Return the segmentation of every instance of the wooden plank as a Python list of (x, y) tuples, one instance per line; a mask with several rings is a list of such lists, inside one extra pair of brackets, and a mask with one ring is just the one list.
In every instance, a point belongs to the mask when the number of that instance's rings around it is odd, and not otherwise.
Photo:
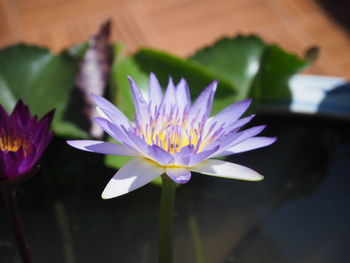
[(224, 36), (233, 36), (239, 33), (248, 34), (258, 34), (268, 41), (278, 44), (284, 48), (301, 55), (309, 46), (316, 45), (320, 46), (322, 50), (320, 59), (309, 72), (339, 76), (350, 77), (350, 45), (348, 33), (332, 20), (318, 4), (316, 0), (221, 0), (220, 4), (212, 0), (77, 0), (73, 1), (65, 0), (0, 0), (0, 48), (20, 40), (33, 44), (44, 45), (57, 52), (67, 47), (85, 40), (96, 31), (100, 23), (111, 17), (114, 23), (112, 33), (112, 41), (122, 41), (127, 44), (129, 52), (133, 52), (141, 46), (150, 46), (168, 51), (181, 56), (188, 56), (201, 47), (209, 45)]

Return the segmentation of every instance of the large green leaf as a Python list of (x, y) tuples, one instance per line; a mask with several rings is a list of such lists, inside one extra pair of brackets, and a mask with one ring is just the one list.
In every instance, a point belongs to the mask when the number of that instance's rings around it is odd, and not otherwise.
[[(74, 84), (74, 78), (78, 69), (77, 64), (79, 63), (65, 53), (58, 55), (54, 55), (44, 48), (34, 46), (16, 45), (0, 51), (0, 104), (4, 106), (7, 111), (11, 111), (18, 99), (22, 99), (30, 108), (32, 113), (41, 116), (55, 107), (56, 112), (53, 124), (53, 128), (57, 134), (61, 135), (77, 137), (86, 137), (86, 133), (75, 124), (72, 116), (66, 110), (69, 105), (71, 105), (72, 95)], [(75, 107), (69, 107), (71, 110)]]
[(226, 38), (217, 42), (212, 46), (199, 51), (189, 58), (190, 60), (198, 62), (209, 70), (230, 81), (232, 85), (238, 86), (239, 99), (244, 99), (250, 97), (259, 102), (268, 101), (289, 101), (291, 96), (288, 84), (290, 77), (303, 69), (313, 61), (305, 60), (283, 50), (277, 46), (264, 43), (260, 38), (253, 36), (239, 36), (234, 38)]
[(237, 99), (243, 99), (247, 97), (251, 84), (259, 69), (261, 62), (261, 58), (267, 45), (259, 38), (254, 36), (242, 37), (244, 36), (239, 36), (233, 39), (225, 38), (215, 43), (214, 46), (205, 48), (199, 51), (189, 58), (190, 60), (195, 61), (206, 67), (208, 69), (218, 75), (221, 76), (229, 81), (238, 88), (239, 98)]
[(285, 103), (290, 101), (291, 97), (291, 93), (289, 87), (289, 81), (291, 77), (309, 65), (308, 61), (300, 58), (283, 50), (275, 45), (267, 46), (261, 60), (261, 65), (258, 72), (250, 89), (250, 96), (256, 100), (256, 102), (263, 104), (265, 102)]

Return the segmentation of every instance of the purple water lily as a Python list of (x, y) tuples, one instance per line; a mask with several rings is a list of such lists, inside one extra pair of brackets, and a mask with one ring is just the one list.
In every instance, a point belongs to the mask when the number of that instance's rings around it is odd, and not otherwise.
[(132, 156), (137, 157), (123, 166), (108, 183), (102, 194), (102, 198), (106, 199), (122, 195), (143, 186), (164, 173), (177, 183), (187, 183), (191, 177), (191, 171), (214, 176), (254, 181), (264, 179), (261, 175), (247, 167), (213, 158), (239, 153), (270, 145), (275, 142), (276, 138), (266, 137), (256, 137), (266, 126), (258, 126), (241, 131), (240, 129), (255, 116), (240, 118), (250, 105), (251, 100), (245, 100), (232, 104), (215, 116), (209, 118), (217, 85), (217, 80), (210, 84), (191, 105), (189, 88), (184, 78), (175, 86), (171, 78), (164, 94), (155, 75), (151, 73), (147, 98), (141, 93), (133, 79), (129, 77), (132, 94), (136, 112), (133, 124), (115, 106), (100, 96), (91, 95), (101, 116), (94, 119), (94, 121), (121, 144), (116, 144), (91, 140), (85, 140), (67, 141), (71, 146), (87, 151), (105, 154)]
[(39, 121), (38, 121), (36, 116), (32, 117), (28, 107), (20, 100), (16, 105), (11, 115), (8, 115), (6, 111), (0, 106), (0, 182), (9, 182), (16, 181), (21, 178), (22, 175), (26, 175), (32, 170), (53, 136), (53, 132), (48, 130), (52, 120), (54, 111), (50, 112)]

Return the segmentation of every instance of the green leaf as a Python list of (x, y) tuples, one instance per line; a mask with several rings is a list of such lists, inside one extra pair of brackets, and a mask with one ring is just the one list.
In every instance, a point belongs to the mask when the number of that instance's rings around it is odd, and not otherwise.
[(267, 45), (260, 39), (254, 36), (239, 36), (233, 39), (225, 38), (215, 43), (213, 46), (202, 49), (189, 58), (191, 60), (199, 63), (214, 73), (230, 81), (232, 85), (237, 86), (239, 95), (237, 99), (245, 99), (249, 93), (249, 89), (257, 72), (258, 72), (262, 55)]
[(288, 83), (291, 76), (302, 70), (313, 62), (316, 56), (309, 56), (305, 60), (298, 57), (283, 50), (277, 46), (264, 43), (260, 38), (253, 36), (240, 36), (233, 38), (226, 38), (217, 42), (212, 46), (199, 51), (189, 59), (195, 61), (201, 64), (211, 71), (230, 81), (232, 85), (239, 87), (238, 91), (240, 100), (249, 97), (254, 98), (254, 102), (260, 101), (260, 102), (273, 100), (277, 102), (286, 101), (290, 100), (291, 96)]
[(263, 104), (265, 102), (285, 103), (290, 101), (291, 97), (291, 93), (289, 87), (289, 81), (291, 77), (309, 65), (309, 62), (298, 57), (283, 50), (275, 45), (267, 47), (261, 60), (261, 67), (260, 67), (250, 91), (250, 96), (256, 100), (259, 104)]
[(70, 118), (68, 112), (65, 111), (69, 104), (73, 87), (74, 78), (77, 71), (77, 62), (66, 54), (54, 55), (44, 48), (34, 46), (16, 45), (0, 51), (0, 103), (10, 113), (18, 99), (22, 99), (29, 106), (32, 113), (42, 116), (53, 108), (57, 109), (53, 123), (53, 128), (58, 135), (63, 135), (73, 137), (86, 137), (86, 133), (82, 130), (72, 121), (65, 120), (66, 116)]

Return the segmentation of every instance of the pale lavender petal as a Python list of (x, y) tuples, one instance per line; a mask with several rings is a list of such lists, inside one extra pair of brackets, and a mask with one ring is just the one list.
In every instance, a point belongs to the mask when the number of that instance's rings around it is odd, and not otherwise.
[[(121, 142), (125, 141), (125, 136), (121, 133), (123, 132), (112, 123), (108, 120), (104, 118), (100, 117), (97, 117), (93, 119), (96, 124), (98, 125), (107, 133), (112, 137), (118, 141)], [(116, 127), (116, 129), (113, 129), (113, 127)]]
[(202, 162), (196, 166), (189, 168), (192, 171), (208, 175), (227, 178), (243, 180), (252, 181), (258, 181), (263, 179), (263, 176), (251, 169), (247, 167), (232, 163), (219, 160), (215, 160), (211, 159), (212, 160), (207, 160)]
[(183, 113), (186, 108), (190, 107), (190, 105), (191, 101), (189, 88), (187, 84), (185, 79), (182, 78), (176, 87), (176, 97), (178, 108), (179, 106), (180, 115)]
[(176, 105), (176, 97), (175, 86), (171, 77), (169, 77), (169, 81), (163, 98), (160, 106), (160, 110), (163, 114), (164, 111), (166, 114), (169, 114), (173, 105)]
[(163, 168), (147, 160), (142, 158), (135, 158), (123, 166), (113, 177), (109, 182), (105, 188), (102, 194), (102, 199), (107, 199), (119, 196), (130, 192), (145, 185), (153, 180), (164, 172)]
[(168, 165), (171, 161), (172, 163), (173, 159), (172, 155), (163, 149), (156, 145), (152, 145), (154, 146), (148, 146), (148, 154), (153, 160), (161, 165)]
[(229, 124), (238, 120), (247, 109), (250, 105), (252, 101), (251, 99), (245, 99), (247, 100), (240, 101), (230, 105), (218, 114), (217, 115), (213, 117), (213, 122), (218, 122), (219, 124), (224, 123)]
[(240, 128), (240, 127), (235, 128), (237, 129), (233, 129), (233, 130), (226, 133), (225, 133), (218, 138), (212, 142), (206, 145), (203, 149), (203, 151), (206, 150), (211, 149), (217, 146), (220, 146), (220, 148), (225, 147), (225, 150), (229, 145), (229, 143), (233, 141), (239, 137), (241, 135), (238, 132)]
[(187, 158), (187, 164), (189, 160), (188, 156), (193, 154), (195, 149), (194, 145), (192, 144), (186, 146), (182, 148), (181, 148), (180, 152), (177, 152), (173, 154), (174, 162), (177, 165), (186, 165), (183, 160)]
[(277, 139), (278, 138), (272, 137), (252, 137), (227, 149), (223, 152), (216, 156), (224, 156), (248, 151), (268, 146), (274, 143)]
[(162, 90), (158, 80), (156, 76), (152, 73), (150, 73), (149, 85), (148, 94), (148, 101), (152, 106), (152, 111), (154, 111), (155, 107), (159, 108), (159, 106), (161, 103), (163, 95), (162, 94)]
[(149, 146), (145, 141), (136, 135), (132, 132), (128, 131), (125, 129), (124, 128), (124, 132), (128, 137), (129, 141), (130, 142), (128, 143), (140, 152), (146, 157), (149, 157), (148, 153), (147, 155), (148, 150), (148, 146)]
[(266, 125), (259, 125), (261, 126), (256, 126), (242, 131), (237, 134), (239, 135), (234, 141), (233, 139), (232, 143), (228, 143), (229, 146), (230, 144), (230, 147), (246, 140), (257, 135), (263, 131), (266, 127)]
[(192, 106), (190, 110), (188, 119), (189, 123), (197, 123), (207, 119), (209, 117), (211, 110), (214, 96), (217, 86), (217, 81), (213, 81), (208, 87), (203, 90), (196, 100)]
[(234, 129), (243, 127), (245, 125), (251, 121), (255, 116), (255, 114), (252, 115), (241, 119), (240, 119), (230, 124), (225, 126), (224, 129), (225, 131), (229, 131)]
[(189, 167), (194, 166), (206, 159), (215, 154), (215, 153), (219, 148), (219, 146), (217, 146), (213, 148), (212, 149), (203, 151), (198, 153), (191, 156), (190, 156), (188, 164)]
[(98, 107), (109, 119), (111, 121), (119, 125), (124, 125), (124, 126), (129, 128), (131, 126), (131, 122), (128, 119), (120, 110), (107, 100), (104, 98), (100, 96), (94, 94), (90, 94), (95, 103)]
[(91, 152), (99, 153), (104, 154), (118, 155), (125, 156), (138, 156), (139, 154), (135, 151), (132, 150), (128, 148), (123, 145), (110, 143), (106, 142), (91, 140), (70, 140), (66, 142), (71, 146), (75, 147), (75, 148)]
[(167, 167), (166, 170), (165, 169), (167, 175), (175, 182), (181, 184), (187, 183), (190, 180), (191, 176), (191, 172), (188, 170), (184, 168), (179, 167), (175, 167), (171, 168)]
[(131, 89), (131, 91), (135, 107), (136, 115), (138, 119), (139, 122), (142, 122), (148, 119), (148, 109), (147, 104), (141, 92), (134, 81), (129, 75), (128, 78)]

